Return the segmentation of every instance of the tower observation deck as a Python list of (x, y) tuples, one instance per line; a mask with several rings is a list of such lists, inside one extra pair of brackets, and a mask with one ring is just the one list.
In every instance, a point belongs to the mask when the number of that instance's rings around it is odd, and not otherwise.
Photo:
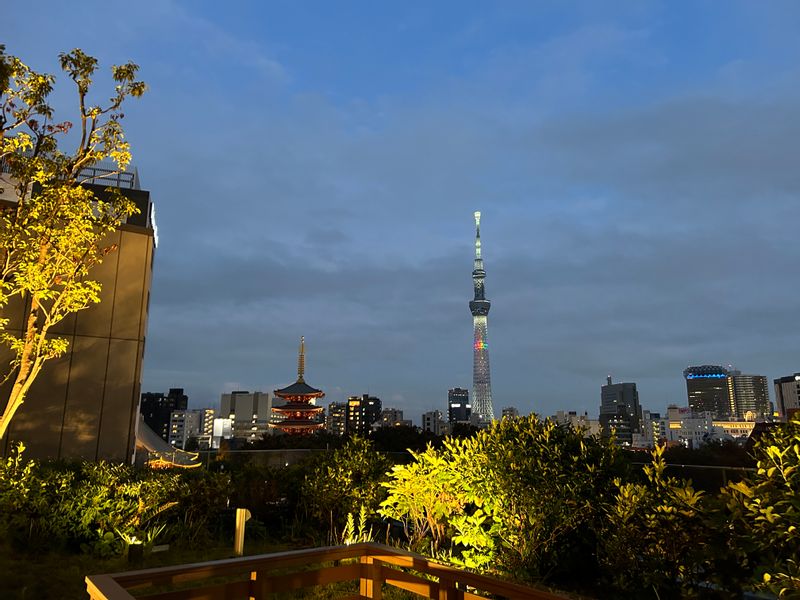
[(487, 321), (491, 303), (485, 296), (484, 280), (485, 274), (481, 252), (480, 223), (481, 212), (474, 212), (476, 230), (474, 267), (472, 274), (474, 290), (474, 299), (468, 303), (473, 317), (474, 336), (473, 351), (473, 380), (472, 413), (478, 416), (480, 424), (488, 425), (494, 418), (494, 414), (491, 389), (489, 354), (487, 340)]

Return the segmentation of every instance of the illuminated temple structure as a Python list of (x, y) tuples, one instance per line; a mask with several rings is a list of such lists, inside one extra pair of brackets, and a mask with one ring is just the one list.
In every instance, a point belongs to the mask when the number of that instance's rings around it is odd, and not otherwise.
[(320, 418), (324, 408), (315, 404), (316, 399), (325, 397), (324, 392), (309, 385), (304, 381), (305, 358), (304, 353), (304, 337), (301, 338), (298, 362), (298, 377), (296, 382), (282, 389), (274, 390), (274, 396), (285, 401), (283, 405), (273, 405), (272, 411), (274, 416), (270, 426), (289, 434), (303, 434), (312, 432), (322, 428), (324, 424)]

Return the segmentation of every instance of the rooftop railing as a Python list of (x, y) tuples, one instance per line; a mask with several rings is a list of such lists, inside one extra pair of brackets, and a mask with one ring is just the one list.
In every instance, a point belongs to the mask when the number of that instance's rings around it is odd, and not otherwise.
[(96, 575), (85, 577), (90, 600), (129, 600), (134, 597), (129, 590), (135, 590), (137, 598), (152, 600), (221, 600), (225, 599), (264, 600), (276, 594), (346, 582), (354, 582), (351, 592), (342, 592), (342, 598), (380, 600), (386, 587), (398, 588), (424, 598), (440, 600), (476, 600), (487, 597), (515, 600), (563, 600), (564, 596), (514, 583), (460, 570), (402, 550), (374, 543), (360, 543), (347, 546), (327, 547), (112, 574)]

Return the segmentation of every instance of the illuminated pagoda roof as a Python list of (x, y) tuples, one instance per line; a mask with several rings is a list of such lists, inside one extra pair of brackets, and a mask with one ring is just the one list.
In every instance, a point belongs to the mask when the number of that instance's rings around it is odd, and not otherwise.
[(296, 382), (286, 387), (279, 390), (274, 390), (274, 395), (286, 399), (299, 397), (314, 398), (320, 398), (325, 396), (325, 393), (318, 389), (312, 387), (301, 379)]

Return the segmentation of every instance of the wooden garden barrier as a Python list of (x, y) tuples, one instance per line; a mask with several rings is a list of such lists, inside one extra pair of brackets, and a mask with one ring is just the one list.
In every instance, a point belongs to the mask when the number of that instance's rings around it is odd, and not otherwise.
[(481, 593), (513, 600), (563, 600), (562, 596), (517, 584), (467, 572), (435, 562), (422, 556), (380, 544), (362, 543), (346, 546), (326, 547), (111, 574), (86, 576), (88, 596), (92, 600), (130, 600), (134, 598), (128, 590), (137, 589), (137, 597), (149, 600), (266, 600), (274, 594), (346, 581), (359, 581), (359, 593), (345, 597), (349, 599), (364, 598), (381, 600), (384, 585), (399, 588), (432, 600), (476, 600), (482, 598)]

